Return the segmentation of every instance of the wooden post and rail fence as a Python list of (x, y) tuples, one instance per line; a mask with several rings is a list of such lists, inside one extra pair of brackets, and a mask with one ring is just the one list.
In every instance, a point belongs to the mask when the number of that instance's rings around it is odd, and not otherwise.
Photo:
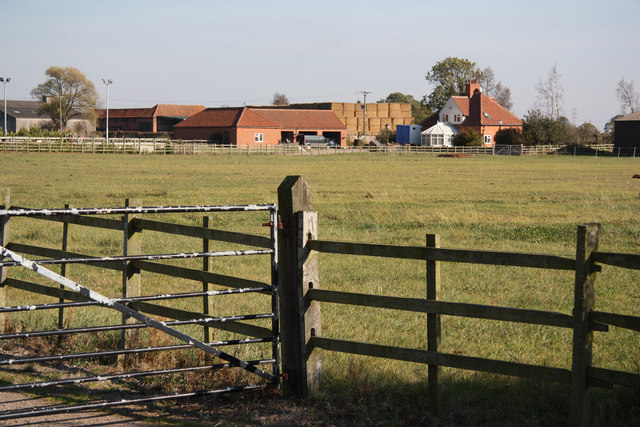
[[(284, 375), (288, 375), (287, 384), (292, 392), (302, 396), (312, 395), (320, 389), (322, 382), (322, 351), (331, 351), (428, 364), (428, 400), (432, 411), (437, 414), (440, 410), (440, 366), (567, 384), (571, 386), (571, 425), (589, 425), (590, 403), (590, 387), (611, 387), (616, 384), (640, 389), (640, 375), (591, 366), (593, 331), (607, 332), (610, 325), (640, 332), (640, 317), (594, 311), (594, 283), (602, 263), (640, 271), (640, 255), (598, 252), (599, 224), (578, 225), (576, 259), (552, 255), (449, 249), (440, 248), (438, 235), (427, 235), (425, 247), (402, 246), (324, 241), (318, 239), (317, 214), (312, 211), (311, 189), (302, 177), (287, 177), (278, 189), (280, 215), (282, 220), (281, 277), (282, 359)], [(572, 314), (556, 312), (439, 301), (440, 267), (441, 262), (467, 263), (575, 271), (574, 307)], [(445, 353), (441, 352), (441, 315), (524, 323), (573, 329), (572, 369), (535, 365)], [(426, 261), (426, 299), (418, 299), (323, 290), (319, 285), (318, 258), (320, 253), (420, 260)], [(427, 314), (427, 350), (397, 347), (322, 337), (321, 329), (322, 319), (320, 303), (342, 304), (423, 313)]]
[[(440, 413), (440, 368), (446, 367), (568, 384), (571, 388), (571, 420), (573, 425), (589, 425), (590, 388), (620, 385), (640, 389), (640, 375), (592, 366), (593, 331), (607, 332), (610, 325), (640, 332), (640, 317), (594, 310), (595, 280), (603, 264), (640, 271), (640, 255), (598, 251), (599, 224), (578, 225), (575, 258), (552, 255), (441, 248), (438, 235), (427, 234), (425, 246), (403, 246), (327, 241), (318, 239), (318, 214), (312, 210), (312, 192), (308, 183), (300, 176), (285, 177), (278, 189), (278, 235), (268, 238), (211, 229), (209, 220), (205, 218), (202, 227), (185, 226), (123, 216), (122, 221), (74, 216), (52, 217), (47, 219), (64, 222), (62, 251), (36, 248), (9, 242), (9, 219), (0, 215), (0, 245), (40, 256), (61, 257), (74, 256), (66, 248), (69, 223), (122, 231), (125, 255), (140, 254), (140, 230), (151, 230), (195, 237), (201, 240), (203, 252), (209, 252), (209, 239), (265, 247), (272, 241), (277, 242), (277, 268), (274, 272), (278, 279), (279, 301), (274, 301), (274, 307), (279, 306), (274, 322), (279, 322), (283, 383), (289, 393), (299, 396), (311, 396), (322, 389), (323, 352), (342, 352), (426, 364), (428, 372), (428, 401), (433, 413)], [(464, 263), (571, 271), (575, 272), (574, 306), (571, 314), (557, 312), (440, 301), (440, 266), (441, 262)], [(573, 330), (572, 369), (543, 366), (446, 353), (441, 351), (441, 316), (456, 316), (567, 328)], [(321, 253), (424, 261), (426, 274), (426, 298), (407, 298), (334, 291), (322, 289), (318, 267)], [(321, 304), (329, 303), (360, 306), (427, 314), (426, 332), (427, 350), (382, 345), (323, 337)], [(236, 288), (258, 285), (250, 281), (217, 274), (212, 271), (210, 259), (205, 257), (200, 271), (152, 263), (147, 261), (112, 262), (104, 267), (122, 271), (122, 296), (139, 296), (139, 270), (199, 281), (205, 294), (210, 283)], [(269, 329), (231, 320), (214, 327), (254, 337), (270, 336)], [(6, 306), (6, 284), (41, 294), (44, 287), (7, 279), (6, 268), (1, 268), (0, 287), (0, 307)], [(179, 319), (193, 318), (194, 314), (146, 303), (134, 303), (137, 307), (150, 314)], [(9, 190), (0, 189), (0, 204), (9, 207)], [(74, 298), (71, 292), (61, 290), (47, 295), (69, 299)], [(207, 295), (202, 302), (203, 314), (208, 315), (209, 303)], [(210, 338), (210, 328), (204, 327), (205, 340)], [(128, 205), (139, 206), (140, 201), (130, 200)], [(63, 313), (60, 309), (59, 324), (63, 324)]]

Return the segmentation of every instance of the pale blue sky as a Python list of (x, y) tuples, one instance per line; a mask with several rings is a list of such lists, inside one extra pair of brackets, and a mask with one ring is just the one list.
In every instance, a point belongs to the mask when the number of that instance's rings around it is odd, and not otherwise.
[(619, 79), (634, 80), (636, 91), (640, 91), (640, 0), (470, 1), (421, 1), (399, 0), (377, 1), (184, 1), (0, 0), (0, 75), (13, 78), (7, 89), (8, 99), (30, 99), (30, 90), (44, 80), (44, 72), (49, 65), (74, 66), (86, 74), (95, 84), (104, 101), (106, 92), (100, 78), (111, 78), (110, 107), (149, 107), (159, 103), (200, 104), (211, 108), (223, 105), (270, 104), (275, 90), (286, 94), (291, 102), (356, 102), (362, 89), (372, 92), (368, 100), (374, 101), (397, 91), (414, 95), (418, 100), (431, 91), (424, 77), (432, 65), (448, 56), (467, 58), (493, 70), (497, 79), (512, 90), (513, 112), (521, 117), (536, 104), (536, 85), (556, 62), (565, 92), (563, 114), (579, 123), (590, 121), (600, 128), (621, 109), (614, 90)]

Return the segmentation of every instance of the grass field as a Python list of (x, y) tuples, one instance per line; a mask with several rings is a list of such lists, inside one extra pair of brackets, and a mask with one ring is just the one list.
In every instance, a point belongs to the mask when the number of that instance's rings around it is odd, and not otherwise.
[[(125, 198), (140, 198), (145, 206), (170, 205), (267, 203), (277, 201), (277, 187), (286, 175), (303, 175), (313, 188), (314, 208), (319, 214), (320, 239), (423, 246), (427, 232), (441, 235), (441, 247), (516, 251), (574, 256), (576, 225), (589, 222), (602, 223), (600, 250), (640, 254), (640, 181), (631, 178), (640, 171), (640, 160), (623, 158), (538, 157), (532, 158), (504, 157), (444, 158), (376, 156), (246, 157), (29, 154), (4, 154), (0, 156), (0, 186), (11, 188), (11, 204), (26, 207), (62, 207), (69, 202), (75, 207), (121, 206)], [(327, 353), (324, 358), (327, 406), (317, 412), (344, 416), (346, 422), (371, 418), (372, 422), (411, 423), (429, 420), (425, 410), (426, 366)], [(443, 425), (525, 424), (532, 425), (565, 424), (567, 408), (568, 388), (445, 369)], [(531, 269), (443, 264), (441, 300), (569, 312), (573, 302), (572, 273)], [(443, 318), (442, 347), (444, 352), (571, 368), (571, 331), (556, 328), (447, 317)], [(419, 298), (425, 295), (424, 262), (364, 259), (355, 257), (327, 255), (321, 257), (321, 288)], [(426, 315), (323, 304), (323, 332), (324, 336), (426, 349)], [(596, 309), (639, 316), (640, 274), (605, 266), (596, 283)], [(640, 373), (640, 346), (638, 336), (612, 327), (609, 333), (596, 333), (593, 365)], [(603, 425), (638, 424), (640, 396), (636, 390), (597, 391), (595, 422)], [(13, 222), (10, 240), (45, 243), (59, 248), (61, 226)], [(119, 252), (121, 237), (73, 231), (70, 250), (90, 252), (96, 245), (107, 254)], [(214, 227), (265, 234), (257, 217), (233, 215), (214, 219)], [(216, 264), (217, 271), (267, 279), (264, 262)], [(72, 270), (82, 281), (93, 282), (107, 294), (118, 275), (97, 276), (75, 265)], [(186, 248), (190, 243), (173, 239), (156, 241), (144, 236), (144, 249)], [(216, 310), (262, 310), (265, 302), (256, 300), (220, 304)], [(160, 279), (143, 276), (143, 285), (153, 290), (163, 285)], [(78, 314), (73, 322), (86, 323), (88, 314)], [(48, 323), (36, 314), (28, 322)], [(199, 224), (197, 216), (178, 220)]]

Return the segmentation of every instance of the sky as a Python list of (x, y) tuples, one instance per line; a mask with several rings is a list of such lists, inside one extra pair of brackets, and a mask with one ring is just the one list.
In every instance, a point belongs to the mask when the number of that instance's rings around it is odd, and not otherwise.
[(514, 106), (511, 111), (521, 117), (539, 104), (535, 87), (556, 63), (564, 93), (562, 112), (574, 124), (590, 122), (600, 129), (621, 110), (615, 91), (619, 80), (633, 81), (636, 91), (640, 92), (640, 0), (471, 1), (453, 0), (322, 1), (110, 0), (0, 0), (0, 76), (13, 79), (6, 87), (7, 99), (29, 101), (32, 88), (45, 81), (45, 71), (50, 65), (76, 67), (94, 83), (105, 107), (107, 90), (101, 79), (110, 79), (109, 108), (143, 108), (159, 104), (195, 104), (210, 107), (271, 104), (275, 91), (285, 94), (291, 103), (318, 102), (355, 102), (362, 99), (361, 90), (370, 92), (366, 102), (374, 102), (395, 91), (410, 94), (419, 100), (433, 89), (424, 78), (432, 66), (447, 57), (465, 58), (493, 70), (497, 80), (510, 89)]

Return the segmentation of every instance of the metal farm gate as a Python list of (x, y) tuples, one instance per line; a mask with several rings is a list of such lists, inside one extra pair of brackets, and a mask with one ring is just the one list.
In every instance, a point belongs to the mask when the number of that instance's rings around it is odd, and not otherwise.
[[(185, 373), (217, 371), (223, 368), (235, 368), (251, 374), (241, 376), (243, 383), (211, 388), (152, 395), (135, 394), (97, 401), (89, 401), (68, 405), (45, 406), (0, 412), (0, 420), (117, 406), (280, 386), (279, 362), (277, 209), (276, 204), (216, 206), (130, 207), (127, 200), (127, 207), (107, 208), (23, 209), (14, 207), (0, 211), (0, 333), (0, 364), (0, 372), (18, 368), (31, 372), (63, 362), (94, 360), (109, 360), (112, 365), (122, 358), (197, 348), (204, 355), (196, 365), (128, 372), (103, 373), (85, 376), (45, 376), (45, 380), (7, 385), (0, 384), (0, 393), (26, 390), (31, 392), (53, 388), (59, 393), (62, 387), (108, 381), (114, 383), (158, 376), (180, 375)], [(209, 222), (211, 217), (204, 216), (203, 227), (145, 219), (146, 214), (204, 214), (226, 215), (230, 212), (266, 211), (268, 219), (260, 219), (258, 226), (270, 227), (269, 236), (212, 229)], [(122, 256), (90, 256), (67, 251), (69, 224), (106, 229), (123, 233)], [(24, 217), (63, 223), (64, 231), (62, 250), (8, 241), (9, 219)], [(52, 341), (66, 337), (101, 333), (120, 333), (121, 340), (116, 348), (54, 354), (25, 354), (26, 343), (31, 339)], [(249, 280), (210, 271), (205, 265), (214, 258), (266, 256), (270, 256), (270, 280)], [(65, 274), (68, 264), (78, 264), (122, 271), (122, 295), (108, 297), (98, 292), (93, 284), (82, 285)], [(209, 313), (209, 298), (234, 294), (262, 294), (269, 298), (270, 312), (219, 316)], [(153, 295), (143, 295), (132, 292), (128, 282), (141, 271), (192, 281), (203, 286), (186, 292), (159, 292)], [(184, 236), (202, 241), (202, 252), (187, 252), (142, 254), (136, 238), (144, 230), (150, 230), (170, 239)], [(82, 326), (71, 327), (63, 322), (63, 310), (94, 306), (122, 313), (122, 321), (96, 326)], [(10, 315), (36, 313), (42, 310), (58, 312), (58, 329), (35, 327), (40, 329), (7, 330)], [(133, 346), (125, 343), (127, 331), (143, 331), (166, 338), (160, 346)], [(219, 348), (229, 346), (234, 349), (261, 343), (261, 350), (270, 354), (257, 360), (245, 360)], [(157, 303), (170, 300), (173, 304), (192, 299), (202, 299), (202, 310), (188, 311)], [(203, 259), (203, 270), (172, 265), (170, 260), (186, 260), (195, 258)], [(16, 289), (16, 295), (39, 296), (39, 303), (23, 303), (7, 296), (8, 289)], [(214, 329), (240, 335), (239, 339), (209, 340)], [(209, 249), (209, 241), (217, 241), (234, 248), (230, 250), (213, 251)], [(268, 327), (258, 326), (249, 322), (267, 318)], [(204, 329), (204, 339), (196, 338), (194, 331), (196, 324), (200, 335)], [(47, 265), (59, 265), (60, 274), (48, 269)], [(21, 274), (6, 274), (22, 267), (31, 271), (22, 270)], [(33, 277), (45, 283), (23, 280), (26, 276)], [(210, 290), (209, 284), (217, 285), (218, 289)], [(109, 215), (117, 215), (120, 219), (110, 219)], [(15, 350), (20, 354), (11, 354), (7, 350)]]

